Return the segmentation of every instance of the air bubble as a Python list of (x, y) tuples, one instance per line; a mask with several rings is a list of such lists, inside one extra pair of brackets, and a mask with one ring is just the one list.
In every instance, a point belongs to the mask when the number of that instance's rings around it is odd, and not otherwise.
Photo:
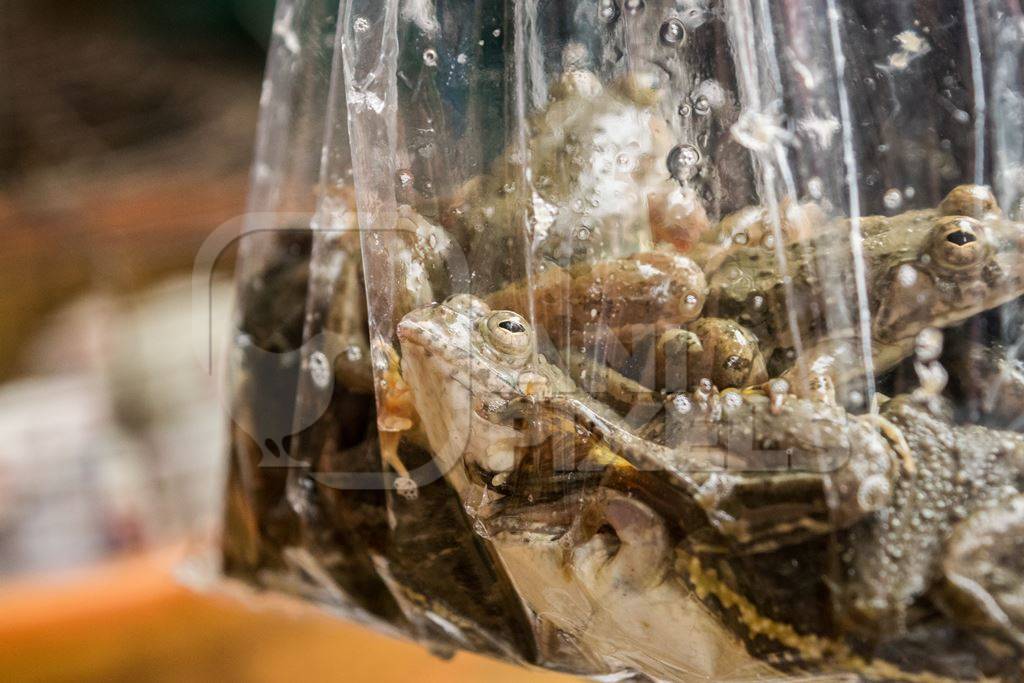
[(363, 357), (363, 351), (359, 346), (353, 345), (346, 348), (345, 353), (346, 359), (351, 362), (359, 362)]
[(496, 38), (501, 36), (501, 29), (495, 29), (492, 31), (492, 35)]
[(585, 241), (589, 240), (591, 233), (590, 228), (583, 226), (585, 227), (580, 227), (577, 231), (576, 236), (578, 240)]
[(899, 189), (895, 188), (891, 188), (884, 193), (883, 202), (886, 208), (894, 211), (902, 206), (903, 200), (903, 195)]
[(370, 24), (369, 20), (364, 17), (356, 17), (353, 23), (354, 30), (358, 33), (366, 32), (370, 28)]
[(813, 199), (821, 199), (824, 194), (824, 184), (820, 177), (814, 177), (808, 180), (807, 187), (808, 192)]
[(625, 0), (624, 7), (626, 11), (632, 14), (636, 14), (642, 12), (646, 6), (645, 0)]
[(457, 55), (456, 60), (458, 64), (463, 65), (468, 62), (468, 58), (465, 53), (461, 53)]
[(700, 116), (707, 116), (711, 111), (712, 107), (709, 100), (706, 96), (702, 95), (696, 98), (693, 105), (693, 112)]
[(688, 180), (695, 176), (697, 172), (697, 166), (701, 160), (701, 156), (699, 151), (695, 146), (685, 144), (675, 146), (669, 154), (666, 162), (668, 170), (672, 177), (680, 182)]
[(915, 353), (918, 360), (927, 363), (937, 360), (941, 354), (943, 343), (943, 335), (941, 331), (935, 328), (926, 328), (919, 333), (915, 340)]
[(678, 108), (678, 112), (680, 116), (685, 117), (689, 117), (692, 112), (691, 106), (685, 102), (680, 104)]
[(619, 6), (615, 0), (601, 0), (598, 7), (598, 15), (601, 20), (607, 23), (611, 23), (617, 20), (620, 15)]
[(312, 380), (316, 386), (323, 389), (329, 387), (331, 376), (331, 371), (330, 364), (325, 354), (319, 350), (310, 354), (308, 361), (308, 367)]
[(661, 27), (659, 35), (663, 44), (670, 47), (675, 47), (683, 43), (686, 37), (686, 31), (682, 22), (679, 19), (673, 18), (664, 22)]
[(423, 53), (423, 60), (426, 65), (430, 67), (436, 66), (438, 56), (436, 51), (432, 48), (427, 48)]
[(747, 244), (749, 240), (749, 235), (745, 232), (740, 232), (732, 236), (732, 241), (737, 244), (742, 246)]

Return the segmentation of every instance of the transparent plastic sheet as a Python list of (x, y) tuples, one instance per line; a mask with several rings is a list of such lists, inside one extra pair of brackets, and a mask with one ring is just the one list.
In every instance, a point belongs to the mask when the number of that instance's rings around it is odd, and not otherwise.
[[(349, 0), (338, 7), (336, 44), (304, 80), (312, 125), (265, 124), (262, 160), (287, 147), (268, 186), (255, 177), (254, 200), (304, 209), (315, 200), (312, 233), (297, 252), (278, 239), (242, 255), (241, 284), (305, 268), (285, 293), (264, 287), (249, 303), (288, 320), (305, 310), (290, 391), (274, 392), (292, 427), (273, 468), (235, 466), (225, 541), (226, 573), (305, 598), (448, 652), (461, 648), (583, 675), (725, 680), (801, 678), (844, 673), (875, 680), (1019, 679), (1023, 622), (1019, 613), (1022, 456), (1018, 294), (1021, 272), (1020, 11), (1014, 3), (972, 1), (905, 3), (614, 0), (457, 2)], [(321, 11), (328, 27), (333, 9), (300, 2), (278, 8), (279, 21)], [(289, 34), (282, 32), (268, 71), (286, 75)], [(240, 403), (267, 401), (257, 386)], [(264, 102), (266, 121), (274, 121), (274, 95)], [(327, 33), (310, 33), (322, 52)]]

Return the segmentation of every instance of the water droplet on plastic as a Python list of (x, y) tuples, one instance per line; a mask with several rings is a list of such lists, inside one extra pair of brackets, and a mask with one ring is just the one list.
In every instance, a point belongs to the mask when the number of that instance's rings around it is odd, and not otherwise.
[(905, 287), (910, 287), (916, 283), (918, 275), (916, 269), (912, 266), (908, 264), (902, 264), (897, 271), (897, 279), (900, 284)]
[(500, 37), (501, 33), (501, 29), (495, 29), (492, 31), (492, 35), (497, 38), (498, 37)]
[(435, 50), (431, 48), (429, 48), (424, 51), (423, 56), (423, 60), (426, 65), (430, 67), (436, 66), (437, 62), (437, 54)]
[(912, 186), (906, 186), (903, 191), (904, 197), (909, 200), (915, 196), (916, 192), (915, 188)]
[(645, 0), (625, 0), (624, 5), (624, 9), (629, 13), (634, 14), (642, 12), (646, 6)]
[(611, 23), (617, 20), (620, 14), (619, 6), (615, 0), (600, 0), (598, 8), (598, 15), (601, 20), (607, 23)]
[(692, 110), (689, 104), (685, 102), (679, 105), (678, 112), (680, 116), (685, 117), (689, 117), (692, 112)]
[(356, 17), (353, 23), (353, 27), (356, 32), (361, 33), (366, 32), (370, 28), (370, 24), (369, 20), (364, 17)]
[(686, 37), (686, 31), (682, 22), (679, 19), (673, 18), (664, 22), (661, 27), (659, 32), (660, 38), (663, 44), (670, 47), (675, 47), (683, 43)]
[(819, 177), (814, 177), (808, 180), (807, 187), (808, 192), (813, 199), (820, 199), (824, 193), (824, 187), (823, 182)]
[(739, 245), (746, 245), (749, 240), (749, 235), (745, 232), (740, 232), (732, 236), (733, 242)]
[(682, 144), (674, 147), (667, 157), (666, 164), (669, 172), (673, 178), (680, 182), (686, 181), (696, 175), (697, 171), (697, 166), (701, 159), (700, 152), (694, 146), (686, 144)]
[(926, 328), (919, 333), (915, 340), (915, 353), (918, 360), (922, 362), (931, 362), (938, 359), (941, 353), (943, 344), (943, 335), (941, 331), (935, 328)]
[(458, 64), (463, 65), (467, 63), (468, 59), (467, 55), (465, 53), (461, 53), (457, 55), (456, 60)]
[(329, 386), (331, 377), (331, 371), (330, 364), (325, 354), (319, 350), (310, 354), (308, 361), (308, 368), (312, 379), (315, 385), (320, 388), (325, 388)]
[(586, 241), (590, 238), (591, 232), (589, 228), (584, 226), (578, 229), (576, 235), (577, 239), (582, 241)]
[(900, 190), (896, 188), (891, 188), (884, 193), (883, 202), (886, 208), (892, 210), (899, 209), (903, 202), (903, 196)]
[(710, 114), (712, 108), (710, 100), (705, 95), (701, 95), (694, 101), (693, 108), (694, 113), (700, 116), (705, 116)]

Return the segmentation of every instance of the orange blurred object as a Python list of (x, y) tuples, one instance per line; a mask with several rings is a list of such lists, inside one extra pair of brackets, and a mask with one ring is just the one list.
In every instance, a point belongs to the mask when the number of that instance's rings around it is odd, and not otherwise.
[(557, 682), (574, 680), (563, 676), (526, 670), (462, 652), (449, 662), (434, 657), (420, 646), (392, 639), (361, 627), (316, 614), (291, 615), (268, 609), (256, 611), (229, 597), (197, 594), (174, 582), (173, 567), (181, 558), (181, 549), (170, 549), (46, 579), (36, 578), (0, 587), (0, 680), (52, 682), (73, 680), (80, 682), (148, 681), (159, 682), (235, 681), (264, 682), (303, 680), (360, 682), (431, 681)]

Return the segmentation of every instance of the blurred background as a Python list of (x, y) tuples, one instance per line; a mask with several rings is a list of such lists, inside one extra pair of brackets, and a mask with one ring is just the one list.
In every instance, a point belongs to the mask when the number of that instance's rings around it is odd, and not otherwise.
[[(204, 366), (193, 326), (191, 272), (198, 248), (216, 227), (243, 213), (273, 0), (139, 0), (131, 1), (11, 0), (0, 13), (0, 308), (0, 681), (96, 681), (461, 680), (527, 680), (551, 678), (464, 654), (444, 663), (413, 644), (400, 643), (311, 612), (251, 606), (215, 590), (196, 592), (180, 582), (210, 539), (221, 511), (226, 418), (215, 379)], [(227, 253), (213, 287), (213, 325), (227, 327), (232, 260)]]

